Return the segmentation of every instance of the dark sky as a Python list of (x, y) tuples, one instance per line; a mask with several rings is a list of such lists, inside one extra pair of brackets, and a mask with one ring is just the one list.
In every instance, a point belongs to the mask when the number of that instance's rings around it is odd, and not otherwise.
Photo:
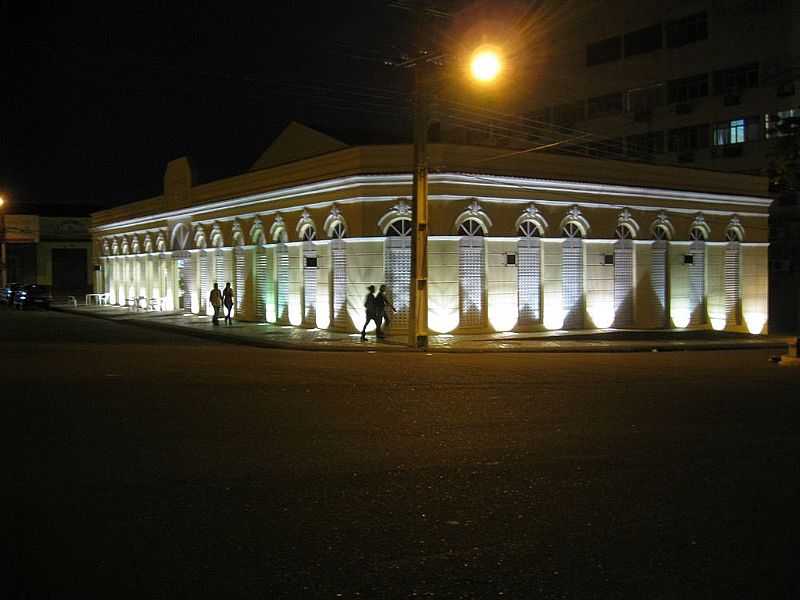
[[(383, 65), (380, 59), (414, 51), (413, 15), (387, 6), (389, 1), (216, 3), (176, 2), (38, 2), (26, 0), (10, 0), (3, 3), (4, 70), (0, 188), (17, 206), (62, 203), (106, 207), (159, 194), (166, 161), (189, 154), (202, 182), (244, 171), (292, 118), (335, 132), (380, 129), (403, 136), (410, 128), (406, 91), (410, 89), (410, 73)], [(395, 96), (377, 90), (393, 88), (403, 93)]]

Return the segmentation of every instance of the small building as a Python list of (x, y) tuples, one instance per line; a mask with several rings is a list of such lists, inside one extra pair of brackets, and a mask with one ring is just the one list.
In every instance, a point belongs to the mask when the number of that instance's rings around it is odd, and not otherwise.
[(94, 262), (91, 236), (89, 232), (90, 221), (87, 209), (82, 216), (69, 216), (69, 213), (79, 213), (73, 207), (40, 207), (35, 211), (41, 214), (10, 214), (0, 217), (0, 239), (6, 244), (6, 282), (51, 285), (55, 295), (69, 295), (82, 294), (91, 288), (93, 278), (91, 272)]
[[(640, 328), (645, 329), (689, 328), (766, 333), (768, 297), (768, 181), (762, 177), (538, 153), (515, 153), (491, 147), (430, 144), (428, 276), (429, 326), (432, 332), (531, 331), (546, 329)], [(92, 235), (98, 266), (96, 287), (108, 292), (113, 303), (150, 302), (164, 310), (209, 314), (208, 297), (214, 282), (231, 282), (235, 290), (237, 319), (352, 332), (363, 324), (365, 286), (386, 282), (398, 312), (392, 326), (405, 328), (409, 303), (412, 164), (411, 145), (350, 146), (294, 123), (283, 133), (246, 174), (196, 185), (187, 158), (175, 160), (166, 167), (163, 195), (92, 214)]]

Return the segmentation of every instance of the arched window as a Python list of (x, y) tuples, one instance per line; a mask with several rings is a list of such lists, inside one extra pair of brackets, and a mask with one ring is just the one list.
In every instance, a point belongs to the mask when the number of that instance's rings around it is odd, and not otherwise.
[(461, 236), (483, 236), (485, 233), (482, 223), (476, 219), (468, 218), (459, 225), (457, 234)]
[(521, 223), (518, 228), (518, 233), (519, 237), (527, 238), (538, 237), (542, 237), (543, 233), (541, 230), (540, 225), (533, 221), (528, 220)]
[(330, 237), (333, 239), (343, 239), (346, 234), (346, 228), (342, 222), (338, 222), (330, 229)]
[(655, 240), (662, 241), (668, 241), (672, 238), (670, 232), (666, 226), (662, 224), (660, 224), (653, 227), (653, 236)]
[(584, 234), (581, 228), (577, 223), (571, 221), (566, 223), (562, 229), (563, 237), (570, 238), (582, 238)]
[(316, 231), (313, 225), (307, 225), (302, 229), (301, 239), (304, 241), (312, 241), (316, 239)]
[(692, 227), (689, 233), (689, 239), (692, 241), (706, 241), (706, 234), (702, 228), (698, 227)]
[(616, 238), (619, 240), (628, 240), (634, 238), (634, 233), (629, 225), (623, 223), (618, 225), (615, 231)]
[(385, 234), (388, 237), (404, 237), (411, 236), (412, 230), (412, 219), (402, 218), (390, 223), (386, 229)]
[(731, 242), (742, 242), (742, 236), (739, 230), (731, 227), (726, 230), (726, 241)]

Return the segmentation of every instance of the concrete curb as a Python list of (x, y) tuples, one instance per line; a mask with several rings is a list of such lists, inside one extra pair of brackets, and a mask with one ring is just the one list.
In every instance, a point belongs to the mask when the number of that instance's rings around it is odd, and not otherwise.
[(517, 342), (525, 347), (493, 347), (489, 344), (482, 348), (430, 347), (423, 351), (396, 344), (370, 342), (357, 346), (335, 342), (287, 342), (267, 339), (259, 340), (246, 336), (228, 335), (167, 323), (110, 317), (106, 315), (76, 310), (69, 307), (51, 306), (51, 310), (64, 313), (120, 323), (224, 343), (271, 349), (307, 351), (340, 352), (371, 352), (473, 354), (490, 352), (495, 353), (627, 353), (736, 350), (763, 350), (768, 349), (787, 352), (788, 343), (770, 339), (745, 341), (666, 341), (662, 340), (629, 342), (621, 341), (580, 341), (560, 340), (556, 342), (549, 340), (528, 340)]

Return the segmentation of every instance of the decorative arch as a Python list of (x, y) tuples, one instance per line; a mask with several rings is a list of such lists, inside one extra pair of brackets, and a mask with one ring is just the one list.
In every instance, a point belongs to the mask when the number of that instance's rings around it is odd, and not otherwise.
[(726, 228), (725, 233), (726, 241), (733, 242), (742, 242), (745, 236), (745, 232), (738, 216), (734, 215), (731, 218)]
[(149, 253), (153, 252), (153, 243), (151, 234), (149, 232), (144, 235), (142, 244), (145, 252)]
[(190, 236), (190, 231), (188, 226), (184, 223), (177, 223), (173, 228), (171, 236), (171, 246), (172, 250), (184, 250), (188, 249)]
[(580, 209), (577, 205), (573, 205), (568, 211), (566, 215), (562, 220), (560, 224), (560, 230), (563, 236), (569, 238), (583, 238), (587, 236), (590, 229), (590, 225), (588, 221), (582, 214)]
[(156, 236), (155, 247), (158, 252), (165, 252), (167, 249), (165, 234), (165, 230), (160, 230)]
[(346, 222), (339, 208), (334, 204), (331, 208), (330, 213), (323, 224), (323, 228), (329, 238), (334, 239), (341, 239), (345, 237), (348, 230)]
[(532, 202), (530, 205), (526, 207), (518, 218), (515, 223), (515, 229), (521, 237), (544, 237), (548, 226), (548, 222)]
[(657, 240), (663, 240), (668, 241), (673, 239), (675, 235), (675, 229), (668, 215), (665, 211), (660, 211), (658, 215), (651, 225), (650, 228), (650, 232), (653, 238)]
[(689, 231), (689, 239), (692, 241), (707, 241), (710, 236), (710, 228), (705, 219), (704, 215), (701, 213), (697, 213), (694, 220), (691, 225)]
[(264, 244), (267, 242), (267, 238), (264, 229), (262, 220), (260, 218), (256, 218), (253, 223), (250, 229), (249, 233), (250, 243), (256, 245)]
[(412, 208), (405, 200), (401, 199), (398, 203), (393, 206), (378, 222), (378, 229), (382, 234), (387, 235), (389, 229), (393, 222), (403, 220), (412, 220)]
[(632, 216), (628, 208), (623, 208), (618, 217), (616, 231), (615, 231), (617, 239), (634, 239), (638, 236), (639, 230), (639, 226), (635, 219)]
[(240, 221), (238, 219), (234, 221), (232, 227), (231, 237), (232, 239), (232, 245), (235, 247), (240, 247), (244, 245), (244, 235)]
[(316, 226), (307, 209), (304, 208), (296, 227), (296, 231), (299, 239), (307, 241), (315, 240), (316, 236)]
[(203, 249), (207, 248), (207, 240), (205, 230), (202, 224), (198, 223), (195, 227), (194, 236), (194, 247), (199, 249)]
[(211, 232), (209, 238), (211, 247), (218, 248), (224, 247), (224, 238), (221, 226), (218, 222), (214, 222), (212, 226)]
[(274, 221), (270, 228), (270, 237), (273, 242), (286, 243), (288, 240), (288, 234), (285, 223), (281, 215), (277, 214), (274, 219)]
[[(454, 234), (458, 235), (459, 230), (470, 221), (475, 223), (481, 228), (483, 235), (488, 234), (489, 230), (493, 225), (492, 221), (482, 208), (477, 200), (473, 200), (467, 208), (456, 219), (453, 228)], [(466, 227), (465, 229), (478, 233), (474, 227)]]

